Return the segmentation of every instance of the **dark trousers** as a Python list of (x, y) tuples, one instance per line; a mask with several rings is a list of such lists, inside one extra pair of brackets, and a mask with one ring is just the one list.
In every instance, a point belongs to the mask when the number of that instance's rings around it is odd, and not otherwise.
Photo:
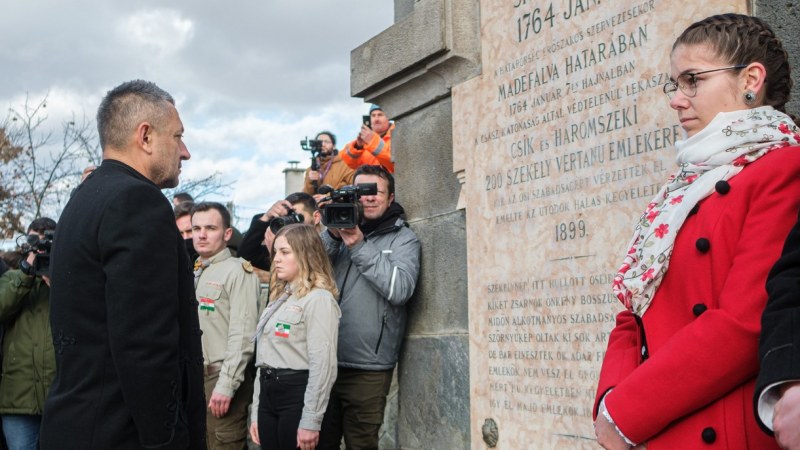
[(261, 387), (259, 397), (258, 420), (258, 431), (262, 450), (295, 450), (297, 446), (297, 433), (304, 405), (305, 390), (308, 382), (308, 372), (282, 376), (269, 376), (262, 367), (260, 379)]
[(370, 371), (340, 368), (331, 393), (329, 404), (323, 419), (318, 450), (338, 450), (343, 436), (347, 450), (378, 450), (379, 431), (382, 424), (386, 402), (394, 371)]

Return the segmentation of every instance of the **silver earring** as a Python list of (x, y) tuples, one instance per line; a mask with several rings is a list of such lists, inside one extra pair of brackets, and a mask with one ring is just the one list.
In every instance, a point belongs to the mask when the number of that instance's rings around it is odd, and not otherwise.
[(744, 97), (744, 101), (746, 105), (751, 105), (755, 102), (756, 96), (755, 92), (751, 91), (753, 90), (749, 90), (745, 92)]

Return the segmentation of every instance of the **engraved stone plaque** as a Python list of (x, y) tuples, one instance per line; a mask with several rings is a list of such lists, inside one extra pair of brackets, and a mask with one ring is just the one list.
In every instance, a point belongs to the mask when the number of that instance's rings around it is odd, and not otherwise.
[(482, 75), (453, 88), (454, 166), (465, 170), (464, 198), (467, 214), (472, 449), (486, 449), (484, 424), (492, 418), (497, 449), (597, 449), (592, 426), (592, 409), (596, 385), (608, 336), (621, 305), (611, 293), (610, 283), (621, 262), (635, 221), (674, 169), (674, 142), (684, 137), (661, 86), (669, 79), (669, 53), (675, 38), (690, 23), (716, 13), (747, 11), (745, 1), (688, 2), (660, 0), (622, 1), (590, 0), (481, 0)]

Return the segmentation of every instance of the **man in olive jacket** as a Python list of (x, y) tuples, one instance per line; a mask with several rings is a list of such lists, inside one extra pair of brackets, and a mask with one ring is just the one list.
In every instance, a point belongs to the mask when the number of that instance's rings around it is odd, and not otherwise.
[(2, 372), (0, 383), (0, 415), (2, 419), (5, 438), (11, 449), (38, 447), (39, 433), (45, 398), (55, 375), (55, 360), (49, 321), (49, 280), (43, 269), (36, 274), (37, 260), (46, 261), (41, 255), (46, 252), (47, 239), (45, 233), (55, 231), (56, 222), (48, 218), (40, 218), (33, 221), (28, 228), (28, 243), (23, 250), (26, 254), (19, 270), (11, 270), (0, 276), (0, 321), (4, 328)]
[(160, 189), (177, 186), (181, 162), (191, 157), (182, 140), (183, 126), (171, 96), (152, 83), (138, 80), (122, 84), (108, 93), (99, 106), (97, 121), (104, 161), (75, 191), (60, 218), (51, 254), (51, 322), (58, 371), (45, 405), (41, 438), (42, 450), (205, 449), (205, 402), (203, 390), (203, 361), (193, 277), (185, 245), (176, 227), (172, 207)]

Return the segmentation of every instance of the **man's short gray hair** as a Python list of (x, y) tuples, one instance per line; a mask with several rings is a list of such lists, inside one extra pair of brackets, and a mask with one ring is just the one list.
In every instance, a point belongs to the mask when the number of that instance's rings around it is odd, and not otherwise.
[(157, 127), (161, 124), (169, 111), (166, 102), (174, 106), (175, 102), (172, 96), (152, 82), (141, 80), (132, 80), (124, 83), (109, 91), (100, 104), (97, 114), (97, 125), (101, 148), (105, 150), (108, 147), (119, 149), (124, 147), (129, 136), (139, 124), (146, 121)]

